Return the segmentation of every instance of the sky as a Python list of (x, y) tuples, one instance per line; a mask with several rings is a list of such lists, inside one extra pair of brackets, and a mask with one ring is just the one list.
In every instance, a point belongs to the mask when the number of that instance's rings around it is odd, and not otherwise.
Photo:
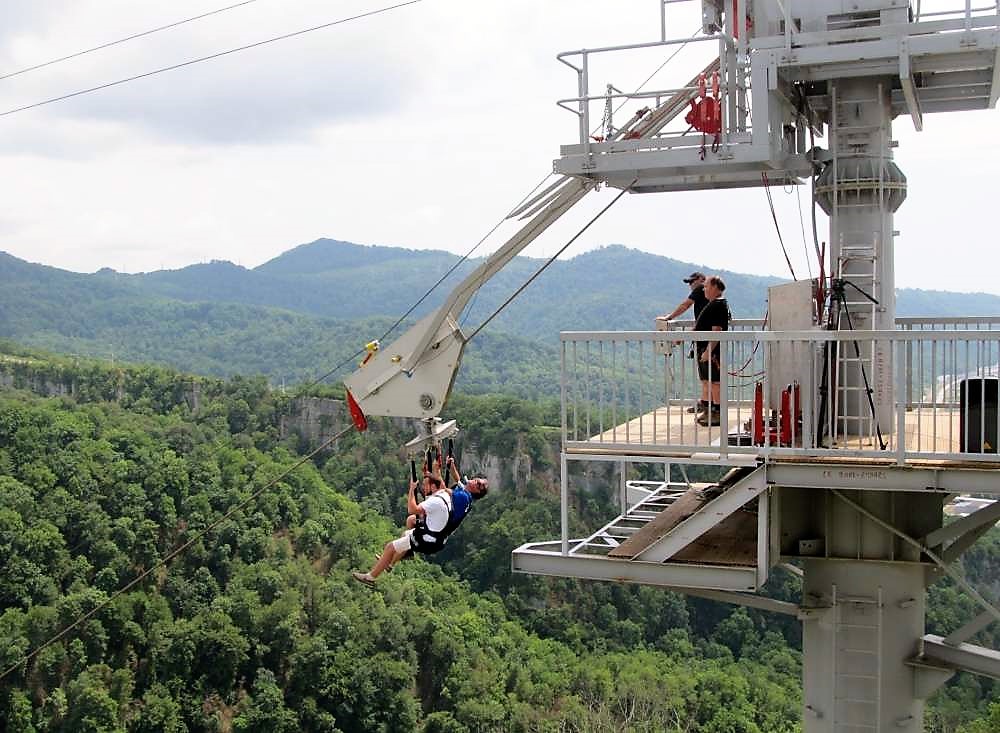
[[(222, 259), (253, 268), (302, 243), (325, 237), (365, 244), (467, 252), (549, 172), (562, 144), (576, 143), (576, 118), (555, 102), (576, 95), (575, 74), (554, 58), (565, 50), (659, 40), (659, 0), (425, 0), (410, 6), (0, 118), (0, 167), (7, 181), (0, 202), (0, 250), (27, 260), (83, 273), (106, 267), (137, 273)], [(994, 217), (1000, 154), (997, 111), (927, 115), (922, 133), (904, 116), (895, 121), (896, 161), (909, 180), (909, 196), (896, 216), (896, 286), (1000, 293)], [(626, 195), (567, 251), (564, 257), (616, 243), (713, 268), (788, 276), (763, 190)], [(46, 99), (389, 5), (394, 0), (255, 0), (238, 8), (0, 82), (0, 113)], [(0, 75), (224, 6), (235, 0), (5, 0), (0, 35)], [(808, 269), (799, 214), (809, 230), (809, 189), (773, 192), (782, 233), (799, 276)], [(614, 190), (593, 193), (523, 253), (549, 257), (614, 196)], [(662, 63), (662, 51), (633, 55), (593, 70), (595, 93), (607, 83), (633, 90)], [(657, 75), (647, 88), (678, 86), (707, 62), (708, 46), (693, 44)], [(700, 26), (699, 2), (672, 6), (667, 36), (685, 39)], [(487, 254), (515, 231), (508, 221), (475, 254)], [(627, 117), (638, 104), (630, 101), (620, 114)]]

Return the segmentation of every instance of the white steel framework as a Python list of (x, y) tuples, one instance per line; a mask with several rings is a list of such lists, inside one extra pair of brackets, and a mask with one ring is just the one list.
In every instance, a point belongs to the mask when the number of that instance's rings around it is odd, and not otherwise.
[[(559, 540), (526, 544), (512, 553), (513, 568), (523, 572), (656, 585), (759, 607), (775, 603), (755, 594), (776, 565), (791, 563), (804, 582), (797, 612), (804, 626), (804, 730), (808, 733), (923, 730), (923, 701), (957, 669), (998, 676), (1000, 657), (968, 641), (1000, 616), (970, 585), (962, 585), (983, 611), (944, 639), (924, 634), (924, 587), (954, 570), (948, 566), (1000, 517), (999, 504), (985, 503), (964, 518), (945, 525), (941, 508), (957, 493), (1000, 496), (1000, 412), (995, 405), (1000, 377), (1000, 332), (994, 319), (895, 319), (893, 216), (906, 197), (907, 179), (893, 161), (892, 119), (906, 114), (919, 131), (927, 113), (994, 108), (1000, 85), (1000, 5), (959, 3), (932, 13), (903, 0), (703, 0), (704, 44), (717, 50), (706, 70), (717, 71), (722, 125), (716, 145), (706, 145), (703, 133), (665, 124), (631, 135), (672, 96), (671, 119), (680, 100), (698, 95), (695, 86), (624, 95), (612, 84), (591, 93), (591, 63), (600, 56), (679, 46), (689, 40), (668, 38), (665, 0), (661, 0), (660, 41), (568, 52), (558, 57), (576, 73), (577, 94), (558, 103), (578, 117), (579, 140), (563, 147), (554, 171), (580, 180), (622, 188), (634, 193), (743, 187), (814, 179), (814, 196), (830, 218), (831, 330), (761, 331), (754, 322), (720, 335), (721, 425), (697, 426), (686, 411), (699, 397), (699, 380), (688, 354), (695, 336), (680, 328), (647, 332), (562, 334), (562, 532)], [(621, 515), (585, 538), (569, 538), (568, 462), (615, 461), (622, 471)], [(645, 488), (626, 482), (629, 463), (684, 465), (736, 466), (732, 482), (710, 487), (670, 483)], [(658, 103), (617, 127), (611, 102), (630, 97)], [(802, 402), (788, 410), (775, 400), (792, 363)], [(592, 139), (592, 106), (600, 104), (605, 136)], [(811, 142), (827, 133), (828, 150)], [(762, 385), (762, 406), (755, 405), (756, 385)]]

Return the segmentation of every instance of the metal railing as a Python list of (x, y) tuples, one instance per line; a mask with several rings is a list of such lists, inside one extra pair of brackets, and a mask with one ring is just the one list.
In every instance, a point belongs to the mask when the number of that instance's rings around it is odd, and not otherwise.
[(997, 462), (997, 444), (1000, 433), (997, 386), (1000, 381), (1000, 330), (940, 330), (940, 318), (934, 331), (916, 329), (920, 319), (909, 319), (911, 328), (894, 331), (734, 331), (710, 334), (721, 358), (716, 366), (708, 359), (707, 380), (719, 383), (718, 418), (698, 420), (692, 411), (703, 395), (697, 361), (709, 334), (689, 332), (567, 332), (562, 334), (562, 436), (565, 449), (580, 452), (690, 456), (707, 453), (723, 458), (742, 455), (880, 458), (900, 464), (918, 458)]
[[(592, 121), (591, 104), (597, 102), (604, 104), (613, 99), (656, 99), (658, 104), (660, 99), (682, 93), (694, 94), (698, 91), (697, 87), (684, 87), (644, 92), (591, 94), (590, 67), (593, 56), (613, 53), (682, 46), (692, 43), (718, 42), (720, 65), (724, 63), (727, 51), (736, 49), (736, 40), (723, 33), (717, 33), (712, 35), (696, 36), (647, 42), (562, 52), (557, 55), (556, 59), (577, 73), (577, 96), (558, 100), (557, 105), (578, 116), (579, 143), (589, 149), (592, 143), (591, 138)], [(718, 91), (724, 98), (728, 91), (724, 82)], [(575, 64), (568, 59), (579, 60)]]
[[(786, 49), (798, 46), (817, 44), (825, 45), (833, 41), (839, 42), (869, 40), (891, 36), (920, 34), (930, 31), (969, 31), (981, 27), (991, 27), (1000, 22), (1000, 3), (979, 3), (974, 7), (971, 0), (942, 0), (933, 4), (933, 9), (923, 10), (924, 3), (919, 0), (911, 5), (912, 23), (888, 25), (877, 24), (869, 26), (809, 33), (799, 31), (796, 27), (796, 9), (811, 4), (813, 0), (772, 0), (783, 26), (779, 34)], [(751, 47), (757, 47), (762, 44), (751, 42)], [(923, 28), (915, 28), (915, 24), (922, 24)]]

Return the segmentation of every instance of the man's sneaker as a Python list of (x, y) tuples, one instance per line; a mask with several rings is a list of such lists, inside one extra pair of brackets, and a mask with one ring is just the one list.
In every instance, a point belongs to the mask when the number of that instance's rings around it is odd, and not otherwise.
[(376, 583), (376, 579), (371, 576), (368, 572), (363, 573), (359, 572), (352, 572), (352, 577), (356, 580), (374, 589)]
[(703, 413), (707, 411), (707, 402), (699, 401), (696, 405), (692, 405), (686, 409), (686, 412), (690, 414)]

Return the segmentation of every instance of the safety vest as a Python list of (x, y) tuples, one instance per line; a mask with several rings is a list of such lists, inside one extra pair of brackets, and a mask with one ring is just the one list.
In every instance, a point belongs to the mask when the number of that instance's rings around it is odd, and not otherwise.
[(460, 517), (456, 516), (450, 494), (446, 492), (432, 494), (426, 501), (441, 500), (445, 505), (448, 512), (448, 520), (444, 528), (440, 530), (431, 530), (426, 525), (426, 514), (417, 517), (416, 523), (411, 538), (411, 546), (414, 552), (425, 554), (433, 554), (441, 550), (446, 543), (448, 538), (460, 524), (465, 515)]

